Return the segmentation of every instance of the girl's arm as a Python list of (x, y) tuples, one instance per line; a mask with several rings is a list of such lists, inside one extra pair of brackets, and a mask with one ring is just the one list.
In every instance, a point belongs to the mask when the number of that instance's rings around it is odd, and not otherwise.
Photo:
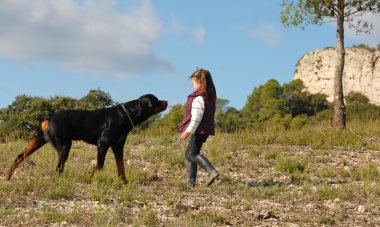
[(191, 113), (191, 121), (189, 125), (185, 130), (187, 133), (194, 134), (198, 126), (202, 119), (204, 113), (205, 107), (204, 99), (202, 96), (198, 96), (193, 100), (192, 104)]
[(192, 103), (191, 114), (191, 121), (189, 125), (186, 129), (180, 136), (181, 139), (186, 139), (190, 134), (194, 134), (202, 119), (204, 113), (205, 107), (204, 100), (202, 96), (199, 96), (195, 98)]

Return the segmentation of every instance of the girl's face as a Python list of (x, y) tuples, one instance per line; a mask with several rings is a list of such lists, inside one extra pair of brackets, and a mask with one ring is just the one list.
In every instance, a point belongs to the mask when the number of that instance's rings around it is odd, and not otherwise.
[(192, 80), (192, 84), (193, 84), (194, 91), (198, 91), (200, 89), (201, 85), (198, 80), (194, 77), (190, 80)]

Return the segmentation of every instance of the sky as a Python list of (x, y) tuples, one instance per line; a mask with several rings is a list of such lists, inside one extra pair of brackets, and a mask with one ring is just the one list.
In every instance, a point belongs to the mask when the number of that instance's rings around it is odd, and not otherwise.
[[(156, 95), (160, 99), (167, 100), (169, 105), (184, 104), (188, 95), (193, 91), (189, 75), (200, 67), (211, 71), (217, 91), (218, 97), (229, 100), (228, 106), (242, 109), (254, 88), (260, 86), (270, 79), (275, 79), (281, 84), (290, 82), (293, 78), (296, 64), (304, 54), (317, 49), (336, 46), (336, 27), (334, 23), (328, 23), (321, 26), (309, 25), (303, 30), (298, 27), (285, 28), (280, 21), (281, 1), (237, 0), (102, 0), (0, 0), (0, 109), (8, 106), (20, 95), (44, 97), (65, 96), (79, 99), (87, 94), (92, 89), (100, 89), (110, 94), (114, 102), (126, 102), (148, 93)], [(366, 14), (363, 19), (373, 22), (372, 34), (357, 34), (346, 26), (345, 39), (345, 47), (364, 43), (374, 48), (380, 42), (380, 16)]]

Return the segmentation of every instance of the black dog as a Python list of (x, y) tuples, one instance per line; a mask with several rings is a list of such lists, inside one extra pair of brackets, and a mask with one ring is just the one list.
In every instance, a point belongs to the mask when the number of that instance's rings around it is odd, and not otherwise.
[(58, 155), (58, 161), (57, 170), (62, 173), (70, 151), (73, 140), (82, 140), (90, 144), (96, 145), (98, 150), (97, 165), (94, 171), (99, 170), (103, 168), (106, 154), (109, 148), (112, 148), (115, 158), (119, 177), (127, 184), (128, 180), (126, 179), (123, 158), (123, 149), (128, 133), (132, 130), (134, 126), (145, 121), (150, 117), (166, 109), (167, 107), (167, 101), (159, 100), (154, 95), (148, 94), (136, 99), (113, 107), (90, 111), (80, 110), (67, 110), (54, 113), (49, 119), (42, 122), (40, 127), (34, 131), (34, 136), (23, 152), (18, 155), (14, 163), (10, 168), (7, 174), (7, 180), (11, 178), (15, 170), (21, 162), (49, 141), (57, 151)]

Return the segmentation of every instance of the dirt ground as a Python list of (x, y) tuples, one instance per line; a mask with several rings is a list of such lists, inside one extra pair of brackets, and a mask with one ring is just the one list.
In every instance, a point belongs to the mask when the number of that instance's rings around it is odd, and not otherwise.
[[(130, 150), (125, 162), (127, 168), (138, 169), (149, 176), (135, 183), (135, 188), (116, 185), (103, 192), (109, 196), (104, 200), (96, 199), (93, 193), (102, 193), (98, 186), (91, 182), (74, 180), (74, 195), (51, 198), (47, 197), (42, 193), (51, 193), (47, 190), (40, 192), (33, 182), (42, 176), (37, 172), (30, 175), (30, 171), (35, 171), (45, 167), (38, 165), (45, 156), (37, 156), (20, 167), (11, 181), (6, 181), (3, 176), (0, 180), (0, 226), (168, 226), (312, 226), (316, 225), (353, 226), (380, 226), (380, 151), (365, 149), (355, 151), (336, 149), (316, 150), (306, 146), (288, 146), (278, 145), (256, 146), (242, 146), (232, 151), (224, 150), (222, 156), (211, 155), (211, 148), (205, 150), (205, 155), (210, 157), (221, 174), (220, 178), (211, 187), (205, 187), (204, 183), (207, 176), (204, 171), (199, 170), (196, 188), (189, 188), (183, 183), (185, 178), (185, 166), (181, 165), (157, 165), (161, 158), (140, 155), (148, 150), (154, 151), (170, 149), (164, 146), (158, 147), (150, 144), (128, 145)], [(282, 171), (278, 161), (282, 159), (302, 162), (305, 167), (296, 172)], [(95, 161), (93, 152), (90, 157), (71, 156), (71, 169), (77, 164), (89, 169)], [(0, 170), (1, 176), (6, 172), (10, 158), (2, 156)], [(106, 165), (113, 166), (113, 156), (108, 154)], [(110, 168), (110, 177), (105, 172), (105, 178), (115, 178), (114, 169)], [(128, 187), (130, 198), (121, 199), (127, 189), (122, 187)], [(47, 168), (54, 169), (55, 163), (46, 163)], [(75, 169), (71, 171), (66, 178), (75, 175)], [(52, 152), (48, 151), (47, 157), (51, 156)], [(163, 161), (169, 157), (162, 156)], [(48, 174), (46, 181), (51, 180)]]

